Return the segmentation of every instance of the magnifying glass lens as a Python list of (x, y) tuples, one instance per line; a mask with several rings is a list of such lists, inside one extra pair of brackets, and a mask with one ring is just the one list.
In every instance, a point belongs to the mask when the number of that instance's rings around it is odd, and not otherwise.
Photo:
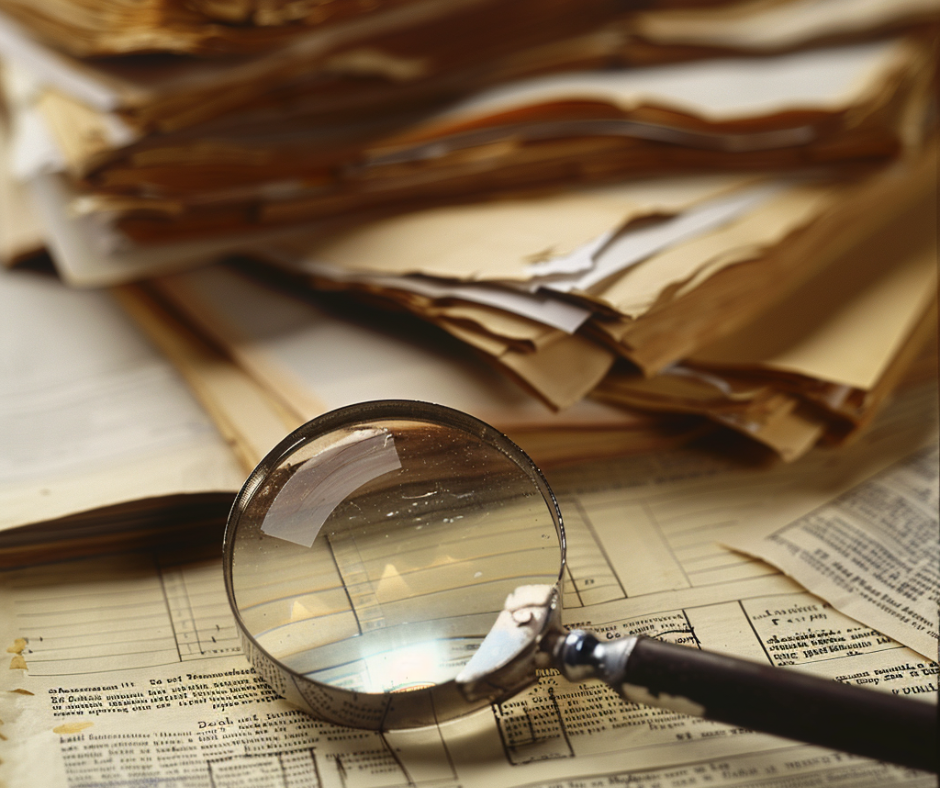
[(339, 416), (307, 433), (259, 468), (240, 497), (241, 510), (231, 539), (231, 590), (241, 625), (263, 651), (290, 671), (321, 683), (356, 692), (386, 693), (437, 685), (454, 679), (489, 631), (509, 594), (520, 585), (557, 583), (562, 559), (556, 509), (538, 473), (525, 456), (500, 434), (459, 413), (450, 422), (434, 409), (433, 417), (375, 414), (375, 409), (361, 408), (362, 417)]

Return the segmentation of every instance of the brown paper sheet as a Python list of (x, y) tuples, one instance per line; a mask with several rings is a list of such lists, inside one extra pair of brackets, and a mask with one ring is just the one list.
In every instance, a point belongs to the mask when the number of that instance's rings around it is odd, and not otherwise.
[(694, 353), (688, 361), (710, 369), (778, 370), (857, 389), (872, 389), (937, 293), (936, 202), (931, 195), (878, 233), (864, 239), (826, 269), (736, 333)]
[(754, 176), (719, 174), (643, 180), (592, 190), (569, 191), (548, 196), (433, 209), (406, 214), (359, 226), (321, 239), (294, 239), (285, 248), (317, 261), (361, 271), (399, 275), (414, 273), (465, 280), (495, 279), (499, 280), (528, 279), (533, 263), (568, 254), (598, 236), (644, 216), (675, 214), (701, 201), (752, 182)]

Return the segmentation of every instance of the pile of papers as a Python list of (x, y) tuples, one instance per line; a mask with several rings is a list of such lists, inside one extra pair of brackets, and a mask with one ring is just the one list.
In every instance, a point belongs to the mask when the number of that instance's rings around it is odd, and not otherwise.
[[(130, 6), (63, 0), (40, 8), (15, 0), (0, 1), (0, 56), (8, 118), (0, 206), (2, 253), (9, 264), (47, 248), (66, 284), (81, 287), (121, 286), (121, 300), (180, 365), (213, 350), (215, 362), (188, 364), (189, 379), (246, 460), (260, 456), (262, 444), (228, 392), (206, 382), (220, 362), (265, 400), (276, 424), (291, 426), (334, 406), (385, 395), (438, 400), (475, 412), (554, 461), (617, 453), (650, 444), (637, 430), (661, 438), (694, 433), (703, 424), (730, 426), (792, 461), (820, 442), (844, 442), (865, 426), (922, 351), (935, 322), (936, 38), (940, 9), (934, 0), (782, 0), (655, 2), (633, 11), (612, 3), (404, 0), (376, 4), (182, 3), (159, 0)], [(406, 318), (367, 328), (306, 296), (330, 290), (434, 325), (419, 338)], [(265, 316), (289, 315), (273, 342)], [(242, 268), (204, 268), (238, 256)]]
[(114, 545), (193, 537), (205, 527), (216, 540), (233, 495), (246, 473), (227, 444), (171, 364), (140, 333), (107, 292), (67, 290), (54, 277), (28, 270), (0, 275), (0, 352), (4, 373), (0, 378), (0, 433), (3, 449), (0, 465), (0, 568), (30, 561), (38, 555), (68, 557)]
[[(654, 3), (631, 13), (603, 1), (558, 3), (412, 0), (357, 11), (358, 4), (330, 3), (343, 11), (319, 23), (321, 4), (312, 5), (309, 19), (260, 21), (247, 3), (244, 24), (195, 14), (161, 6), (132, 20), (102, 12), (84, 20), (94, 35), (73, 29), (89, 14), (83, 2), (47, 7), (43, 15), (15, 2), (0, 3), (0, 53), (11, 116), (13, 175), (35, 193), (43, 223), (70, 280), (98, 284), (239, 249), (248, 241), (385, 214), (649, 175), (721, 168), (739, 171), (888, 161), (908, 143), (930, 102), (934, 57), (930, 22), (940, 16), (932, 0), (847, 2), (843, 0), (730, 3)], [(214, 58), (185, 31), (192, 29), (212, 41), (226, 32), (268, 41), (262, 52), (233, 43)], [(103, 257), (111, 262), (108, 273), (85, 271)], [(147, 21), (157, 29), (131, 33)]]
[(562, 624), (617, 636), (635, 632), (898, 695), (936, 701), (938, 556), (937, 244), (939, 0), (0, 0), (0, 262), (0, 409), (0, 632), (10, 664), (0, 674), (0, 784), (40, 786), (129, 784), (415, 786), (748, 786), (934, 784), (928, 774), (622, 700), (599, 684), (569, 682), (549, 669), (512, 701), (444, 725), (404, 731), (354, 731), (313, 720), (278, 697), (248, 662), (228, 602), (218, 548), (231, 503), (253, 467), (292, 430), (330, 409), (374, 399), (424, 399), (463, 410), (503, 430), (543, 468), (565, 520)]
[[(703, 414), (766, 443), (787, 459), (795, 458), (824, 437), (841, 441), (867, 422), (904, 367), (933, 333), (936, 319), (935, 164), (930, 157), (903, 162), (858, 180), (767, 178), (734, 182), (712, 178), (644, 183), (542, 201), (491, 205), (468, 210), (439, 210), (388, 220), (308, 246), (277, 244), (278, 261), (322, 287), (332, 284), (388, 299), (428, 319), (494, 359), (555, 408), (565, 409), (587, 395), (647, 410)], [(668, 214), (666, 219), (637, 220), (598, 236), (565, 256), (542, 261), (522, 218), (531, 209), (534, 223), (551, 223), (558, 200), (573, 203), (596, 219), (615, 204), (625, 215), (644, 196), (649, 214)], [(492, 236), (479, 243), (459, 243), (476, 226), (495, 227), (513, 238), (491, 252)], [(533, 231), (537, 239), (567, 242), (562, 218), (554, 227)], [(489, 267), (471, 266), (466, 247), (479, 248)], [(381, 260), (371, 271), (356, 260)], [(414, 259), (429, 261), (416, 270)]]

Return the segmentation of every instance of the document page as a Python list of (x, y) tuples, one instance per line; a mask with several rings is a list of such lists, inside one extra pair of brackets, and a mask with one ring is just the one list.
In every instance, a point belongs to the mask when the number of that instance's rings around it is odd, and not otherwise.
[(938, 449), (934, 442), (845, 493), (834, 501), (785, 526), (761, 532), (757, 529), (742, 530), (726, 541), (729, 545), (761, 558), (778, 567), (842, 611), (893, 636), (925, 656), (938, 654), (938, 606), (940, 602), (940, 541), (938, 537)]
[(0, 531), (91, 510), (181, 494), (232, 493), (240, 487), (245, 474), (211, 420), (201, 409), (173, 366), (150, 345), (107, 293), (69, 291), (54, 277), (26, 271), (0, 272), (0, 509)]
[[(527, 692), (468, 717), (415, 731), (384, 733), (347, 729), (313, 720), (274, 696), (242, 655), (224, 593), (218, 553), (178, 545), (164, 550), (23, 567), (0, 574), (0, 636), (9, 660), (0, 695), (0, 778), (12, 785), (91, 787), (151, 783), (184, 786), (347, 786), (351, 788), (396, 788), (400, 786), (616, 786), (713, 786), (777, 788), (839, 784), (874, 788), (890, 785), (934, 786), (931, 775), (624, 701), (600, 683), (571, 683), (547, 669)], [(848, 453), (819, 453), (794, 466), (748, 467), (730, 458), (684, 449), (555, 472), (550, 479), (566, 520), (569, 543), (563, 618), (568, 626), (588, 627), (610, 640), (635, 631), (866, 687), (936, 702), (938, 665), (902, 644), (835, 609), (767, 564), (720, 546), (730, 533), (775, 511), (798, 512), (790, 521), (817, 509), (865, 462)]]

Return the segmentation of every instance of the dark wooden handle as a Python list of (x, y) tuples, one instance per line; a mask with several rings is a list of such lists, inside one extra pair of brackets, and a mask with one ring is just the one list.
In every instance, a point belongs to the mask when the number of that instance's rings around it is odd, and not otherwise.
[(938, 721), (936, 705), (811, 676), (789, 669), (772, 667), (640, 636), (627, 658), (623, 673), (624, 694), (629, 696), (631, 686), (645, 689), (650, 695), (665, 700), (667, 696), (684, 699), (701, 708), (701, 716), (711, 719), (818, 745), (928, 771), (938, 772)]

